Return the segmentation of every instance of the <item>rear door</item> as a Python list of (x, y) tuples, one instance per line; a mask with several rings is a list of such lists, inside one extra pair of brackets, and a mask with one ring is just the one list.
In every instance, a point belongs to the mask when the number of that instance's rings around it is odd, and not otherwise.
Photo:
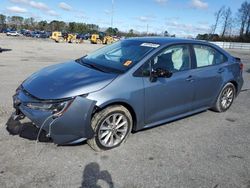
[(217, 50), (207, 45), (198, 44), (194, 44), (196, 45), (193, 45), (193, 50), (195, 57), (195, 67), (196, 67), (193, 71), (193, 75), (195, 86), (194, 84), (195, 90), (195, 94), (193, 106), (194, 109), (204, 108), (211, 107), (212, 104), (215, 100), (218, 94), (223, 83), (223, 76), (225, 72), (224, 64), (223, 63), (227, 60), (226, 56), (225, 56)]

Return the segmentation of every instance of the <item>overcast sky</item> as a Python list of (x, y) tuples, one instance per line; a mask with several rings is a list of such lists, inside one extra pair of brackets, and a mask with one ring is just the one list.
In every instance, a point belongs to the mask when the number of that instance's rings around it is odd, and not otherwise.
[[(130, 28), (141, 32), (145, 31), (154, 32), (160, 33), (167, 29), (170, 34), (175, 34), (178, 36), (186, 36), (190, 35), (195, 36), (199, 33), (205, 33), (210, 31), (210, 28), (214, 21), (214, 14), (222, 5), (230, 6), (234, 16), (244, 0), (114, 0), (113, 26), (118, 28), (119, 30), (128, 31)], [(68, 22), (74, 21), (79, 22), (92, 23), (97, 24), (101, 27), (109, 27), (111, 24), (112, 0), (38, 0), (1, 0), (0, 13), (7, 15), (17, 15), (25, 17), (33, 17), (37, 20), (45, 20), (49, 21), (54, 20), (62, 20)], [(217, 31), (220, 32), (220, 27)]]

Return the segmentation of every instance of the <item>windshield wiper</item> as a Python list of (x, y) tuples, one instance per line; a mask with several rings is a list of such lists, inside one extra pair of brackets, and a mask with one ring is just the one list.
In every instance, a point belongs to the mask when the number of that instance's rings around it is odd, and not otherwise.
[(85, 62), (81, 59), (78, 59), (75, 61), (82, 65), (86, 66), (90, 68), (95, 69), (102, 72), (107, 72), (105, 71), (104, 70), (99, 67), (101, 66), (97, 66), (97, 65)]
[(124, 71), (116, 69), (109, 67), (103, 66), (98, 64), (94, 64), (88, 60), (85, 59), (85, 61), (83, 58), (79, 58), (81, 59), (74, 60), (78, 63), (84, 66), (86, 66), (90, 68), (98, 70), (102, 72), (109, 73), (119, 74), (124, 73)]

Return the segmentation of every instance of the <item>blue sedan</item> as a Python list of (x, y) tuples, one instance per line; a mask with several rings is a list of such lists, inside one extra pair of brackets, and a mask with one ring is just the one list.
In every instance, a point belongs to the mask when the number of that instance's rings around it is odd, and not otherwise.
[(35, 73), (25, 80), (17, 89), (13, 97), (15, 112), (12, 118), (17, 121), (25, 117), (29, 118), (40, 130), (38, 136), (42, 130), (56, 143), (60, 145), (79, 142), (85, 140), (94, 149), (98, 151), (111, 149), (121, 145), (132, 131), (136, 131), (162, 124), (209, 109), (219, 112), (223, 112), (229, 109), (242, 87), (243, 83), (242, 72), (243, 66), (239, 58), (234, 57), (217, 46), (206, 42), (192, 40), (169, 38), (151, 38), (134, 38), (123, 40), (107, 46), (74, 61), (68, 62), (47, 67)]

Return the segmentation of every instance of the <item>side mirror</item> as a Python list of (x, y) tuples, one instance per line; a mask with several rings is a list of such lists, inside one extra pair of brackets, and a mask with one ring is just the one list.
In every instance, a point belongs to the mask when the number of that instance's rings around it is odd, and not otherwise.
[(158, 78), (159, 77), (170, 78), (171, 77), (173, 73), (171, 71), (160, 68), (157, 68), (155, 72), (156, 72)]
[(158, 68), (155, 70), (154, 70), (152, 65), (153, 65), (151, 61), (150, 63), (150, 74), (149, 76), (150, 82), (154, 82), (156, 81), (158, 77), (170, 78), (171, 77), (173, 73), (171, 71), (160, 68)]

